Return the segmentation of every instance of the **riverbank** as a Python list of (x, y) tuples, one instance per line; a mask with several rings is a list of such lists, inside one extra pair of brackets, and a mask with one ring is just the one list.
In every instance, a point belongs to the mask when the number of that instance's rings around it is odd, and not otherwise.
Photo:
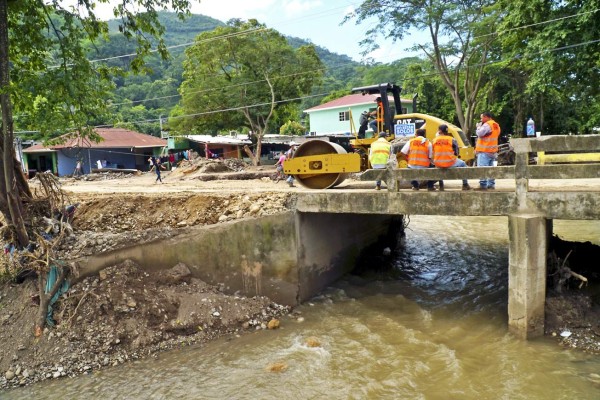
[(0, 291), (3, 316), (0, 337), (3, 349), (0, 367), (3, 372), (0, 382), (2, 388), (28, 385), (42, 380), (73, 376), (155, 355), (162, 351), (193, 344), (200, 345), (224, 335), (239, 335), (252, 330), (275, 328), (278, 324), (278, 318), (291, 312), (289, 307), (276, 304), (265, 297), (250, 297), (224, 294), (221, 288), (191, 277), (189, 269), (181, 263), (161, 273), (147, 273), (133, 263), (127, 262), (104, 270), (97, 276), (88, 278), (72, 287), (54, 307), (53, 314), (56, 326), (46, 328), (40, 338), (35, 338), (32, 331), (38, 312), (37, 289), (33, 280), (29, 280), (20, 285), (5, 285)]
[[(277, 324), (271, 320), (290, 314), (291, 310), (262, 297), (247, 298), (238, 294), (225, 294), (222, 287), (209, 285), (190, 276), (187, 266), (180, 264), (163, 273), (153, 274), (141, 270), (131, 262), (104, 269), (98, 276), (91, 277), (77, 284), (58, 302), (53, 314), (58, 326), (49, 329), (39, 338), (33, 337), (33, 326), (37, 312), (36, 297), (37, 291), (32, 280), (19, 285), (7, 284), (0, 289), (0, 340), (3, 350), (0, 356), (0, 388), (25, 385), (42, 380), (71, 376), (155, 355), (176, 346), (204, 343), (222, 335), (238, 335)], [(238, 219), (277, 214), (293, 209), (294, 192), (305, 189), (290, 187), (281, 182), (277, 184), (266, 177), (271, 171), (267, 167), (255, 171), (254, 180), (202, 180), (194, 178), (195, 173), (165, 174), (165, 184), (154, 184), (152, 174), (91, 180), (60, 180), (71, 203), (80, 203), (73, 222), (74, 234), (58, 251), (62, 258), (69, 259), (172, 236), (192, 226), (215, 224)], [(575, 296), (576, 288), (565, 296), (549, 297), (546, 318), (546, 334), (562, 345), (593, 353), (600, 352), (598, 305), (590, 296)], [(372, 190), (372, 183), (347, 180), (341, 190)], [(568, 337), (562, 336), (565, 331), (571, 332)]]

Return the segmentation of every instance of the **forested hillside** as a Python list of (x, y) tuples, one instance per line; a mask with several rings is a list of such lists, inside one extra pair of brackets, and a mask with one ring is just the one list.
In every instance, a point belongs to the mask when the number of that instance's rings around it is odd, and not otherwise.
[[(147, 59), (147, 67), (142, 74), (134, 74), (130, 72), (115, 79), (115, 89), (112, 101), (115, 109), (112, 121), (103, 121), (98, 123), (128, 125), (142, 132), (158, 134), (160, 130), (159, 118), (166, 120), (172, 108), (179, 102), (180, 98), (178, 90), (183, 80), (183, 63), (185, 59), (185, 51), (199, 34), (225, 24), (221, 21), (201, 15), (193, 15), (183, 22), (177, 19), (175, 15), (167, 12), (160, 12), (159, 19), (165, 30), (164, 35), (171, 57), (168, 61), (163, 61), (157, 54)], [(326, 69), (323, 84), (314, 88), (313, 93), (329, 93), (339, 90), (346, 90), (354, 84), (363, 83), (359, 76), (364, 68), (347, 56), (333, 53), (324, 48), (316, 46), (317, 52)], [(118, 34), (118, 21), (109, 21), (109, 27), (113, 33), (108, 41), (97, 45), (89, 56), (94, 59), (109, 59), (104, 62), (112, 66), (126, 68), (130, 58), (121, 56), (133, 53), (136, 43), (129, 43)], [(299, 109), (305, 109), (320, 103), (323, 97), (311, 97), (302, 102)], [(308, 43), (298, 38), (288, 37), (289, 43), (296, 48)]]

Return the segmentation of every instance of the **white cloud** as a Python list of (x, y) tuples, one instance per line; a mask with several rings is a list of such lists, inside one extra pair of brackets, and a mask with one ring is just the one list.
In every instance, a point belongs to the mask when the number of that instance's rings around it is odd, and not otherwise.
[(296, 16), (303, 13), (307, 11), (313, 10), (320, 7), (323, 3), (319, 0), (290, 0), (292, 1), (287, 1), (283, 3), (284, 12), (286, 16)]
[(264, 22), (265, 17), (274, 6), (275, 0), (203, 0), (199, 3), (192, 3), (191, 12), (197, 14), (203, 14), (220, 20), (225, 22), (232, 18), (237, 18), (244, 19), (255, 18), (260, 22)]

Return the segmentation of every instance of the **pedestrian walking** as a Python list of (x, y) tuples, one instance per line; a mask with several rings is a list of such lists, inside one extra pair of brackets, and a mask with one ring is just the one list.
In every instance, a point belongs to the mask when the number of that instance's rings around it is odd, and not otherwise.
[(279, 180), (285, 179), (285, 175), (283, 172), (283, 164), (286, 159), (286, 156), (284, 152), (282, 152), (276, 164), (275, 163), (276, 168), (275, 183), (279, 183)]
[[(293, 158), (295, 152), (297, 148), (297, 144), (293, 141), (291, 142), (290, 143), (290, 148), (285, 154), (286, 160)], [(295, 187), (294, 182), (295, 178), (291, 175), (290, 174), (286, 180), (286, 181), (290, 187)]]
[(75, 171), (74, 169), (73, 177), (82, 176), (83, 174), (82, 168), (82, 164), (81, 160), (78, 160), (76, 164)]
[(155, 183), (158, 182), (163, 183), (162, 178), (161, 180), (160, 163), (156, 157), (152, 156), (149, 158), (149, 162), (154, 169), (157, 176)]

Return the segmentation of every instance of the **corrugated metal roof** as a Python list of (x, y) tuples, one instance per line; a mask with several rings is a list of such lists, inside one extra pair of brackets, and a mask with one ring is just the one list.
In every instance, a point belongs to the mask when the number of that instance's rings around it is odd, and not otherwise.
[(103, 138), (103, 141), (96, 143), (87, 139), (79, 139), (75, 138), (67, 140), (64, 144), (52, 145), (46, 147), (42, 144), (37, 144), (23, 150), (24, 153), (31, 153), (43, 151), (48, 151), (65, 148), (79, 147), (92, 148), (125, 148), (129, 147), (138, 148), (142, 148), (163, 147), (167, 146), (167, 141), (157, 137), (125, 129), (121, 128), (96, 128), (95, 131), (99, 136)]
[[(359, 93), (351, 94), (331, 101), (305, 110), (308, 113), (319, 110), (332, 109), (353, 106), (360, 105), (364, 105), (375, 106), (375, 99), (380, 96), (377, 94), (369, 94), (363, 95)], [(401, 99), (401, 102), (405, 103), (409, 103), (413, 100), (407, 99)], [(394, 101), (393, 96), (388, 96), (389, 101), (392, 102)]]
[(251, 144), (251, 140), (245, 138), (241, 138), (230, 136), (222, 136), (200, 135), (186, 135), (184, 137), (195, 142), (213, 144), (243, 145)]

